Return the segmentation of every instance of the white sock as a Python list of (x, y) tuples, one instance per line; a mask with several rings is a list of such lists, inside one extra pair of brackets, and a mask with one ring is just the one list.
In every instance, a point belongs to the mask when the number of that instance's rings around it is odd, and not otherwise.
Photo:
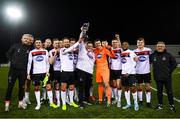
[(149, 103), (151, 102), (151, 92), (146, 92), (146, 102)]
[(61, 91), (61, 96), (62, 104), (65, 105), (66, 103), (66, 91)]
[(59, 90), (55, 90), (56, 97), (57, 101), (57, 103), (60, 103), (60, 91)]
[(35, 91), (35, 98), (36, 96), (37, 105), (40, 105), (40, 91)]
[(43, 99), (46, 99), (46, 88), (42, 87), (42, 91)]
[(70, 103), (75, 102), (73, 100), (74, 94), (74, 90), (69, 90), (69, 93)]
[(77, 97), (78, 97), (78, 89), (76, 88), (74, 88), (74, 96)]
[(5, 102), (5, 106), (8, 106), (8, 108), (10, 103), (11, 102), (7, 101)]
[[(111, 97), (114, 98), (115, 97), (114, 93), (114, 89), (115, 88), (111, 87)], [(107, 90), (103, 91), (106, 92), (106, 91)], [(106, 89), (105, 87), (104, 89)]]
[(25, 99), (29, 99), (29, 92), (25, 92)]
[(49, 102), (50, 104), (53, 103), (53, 97), (52, 90), (48, 90), (50, 91), (47, 91), (48, 99), (49, 97)]
[(143, 91), (138, 91), (138, 95), (139, 101), (143, 101)]
[(113, 89), (115, 100), (118, 100), (117, 88), (113, 88)]
[(125, 90), (125, 95), (126, 101), (128, 105), (131, 105), (130, 98), (130, 90), (126, 91)]
[(134, 104), (137, 104), (137, 91), (134, 93), (132, 93), (134, 101)]
[(22, 105), (23, 103), (23, 101), (19, 101), (19, 105)]
[(66, 100), (69, 100), (69, 89), (67, 89), (66, 92)]
[(93, 86), (91, 86), (90, 91), (90, 96), (93, 96)]
[(118, 101), (122, 102), (121, 101), (121, 98), (122, 90), (118, 90)]

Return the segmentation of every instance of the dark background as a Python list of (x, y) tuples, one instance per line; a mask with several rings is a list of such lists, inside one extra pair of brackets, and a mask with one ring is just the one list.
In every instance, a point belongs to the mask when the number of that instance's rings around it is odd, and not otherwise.
[[(175, 1), (164, 2), (149, 0), (123, 0), (95, 0), (97, 1), (89, 0), (10, 0), (0, 0), (0, 49), (0, 62), (6, 62), (6, 58), (5, 54), (11, 45), (20, 41), (21, 35), (24, 33), (30, 33), (37, 37), (41, 38), (41, 39), (57, 37), (61, 39), (61, 38), (66, 36), (78, 38), (80, 31), (81, 25), (85, 22), (90, 22), (90, 28), (88, 33), (91, 40), (93, 40), (97, 38), (106, 39), (110, 42), (110, 41), (115, 33), (119, 33), (122, 41), (127, 41), (131, 44), (136, 44), (136, 39), (139, 37), (144, 37), (146, 41), (146, 44), (155, 44), (159, 40), (165, 41), (168, 44), (180, 44), (180, 6), (179, 2)], [(4, 6), (11, 3), (15, 3), (22, 6), (26, 15), (25, 19), (16, 23), (12, 23), (6, 20), (2, 10)]]

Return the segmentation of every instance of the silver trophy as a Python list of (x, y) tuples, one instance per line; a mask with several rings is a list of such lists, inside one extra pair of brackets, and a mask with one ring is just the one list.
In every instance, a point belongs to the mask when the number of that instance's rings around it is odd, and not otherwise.
[(86, 38), (84, 39), (88, 39), (88, 37), (87, 32), (89, 28), (89, 21), (88, 23), (84, 23), (82, 27), (81, 28), (81, 37)]

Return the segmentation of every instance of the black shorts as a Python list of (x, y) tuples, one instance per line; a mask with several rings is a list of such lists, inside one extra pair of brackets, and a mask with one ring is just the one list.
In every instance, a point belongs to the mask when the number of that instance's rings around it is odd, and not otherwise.
[(50, 75), (50, 77), (48, 83), (60, 83), (61, 81), (61, 72), (59, 71), (53, 71)]
[(122, 70), (110, 70), (110, 80), (114, 80), (121, 79), (121, 74)]
[(46, 75), (46, 73), (41, 73), (43, 74), (33, 74), (32, 76), (33, 84), (36, 86), (40, 86), (41, 82), (42, 81), (43, 81)]
[(66, 84), (71, 85), (75, 84), (74, 72), (68, 72), (62, 71), (61, 74), (61, 83), (68, 83)]
[(122, 80), (121, 78), (122, 84), (122, 86), (127, 87), (127, 86), (131, 87), (132, 86), (136, 86), (137, 80), (136, 79), (136, 75), (135, 74), (131, 74), (127, 77), (124, 77), (122, 74)]
[(136, 74), (136, 78), (138, 82), (138, 84), (146, 83), (150, 83), (151, 81), (151, 73), (146, 73), (148, 74)]

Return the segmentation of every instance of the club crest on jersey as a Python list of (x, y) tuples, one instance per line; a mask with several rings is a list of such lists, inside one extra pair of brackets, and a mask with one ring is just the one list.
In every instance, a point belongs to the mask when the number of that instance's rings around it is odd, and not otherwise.
[(126, 58), (121, 58), (121, 63), (125, 64), (127, 62)]
[(144, 56), (139, 56), (139, 60), (140, 62), (144, 62), (146, 59), (146, 57)]
[(71, 54), (68, 55), (69, 59), (69, 60), (73, 60), (73, 55)]
[(60, 61), (60, 58), (58, 57), (57, 56), (56, 61)]
[(91, 59), (93, 59), (93, 57), (88, 51), (87, 56)]
[(163, 57), (162, 60), (165, 61), (166, 59), (166, 57)]
[(117, 53), (115, 53), (115, 57), (112, 59), (117, 59), (119, 56), (119, 54)]
[(42, 56), (37, 56), (36, 59), (36, 61), (40, 62), (44, 60), (44, 57)]
[(98, 58), (102, 58), (102, 54), (98, 54), (97, 57)]

